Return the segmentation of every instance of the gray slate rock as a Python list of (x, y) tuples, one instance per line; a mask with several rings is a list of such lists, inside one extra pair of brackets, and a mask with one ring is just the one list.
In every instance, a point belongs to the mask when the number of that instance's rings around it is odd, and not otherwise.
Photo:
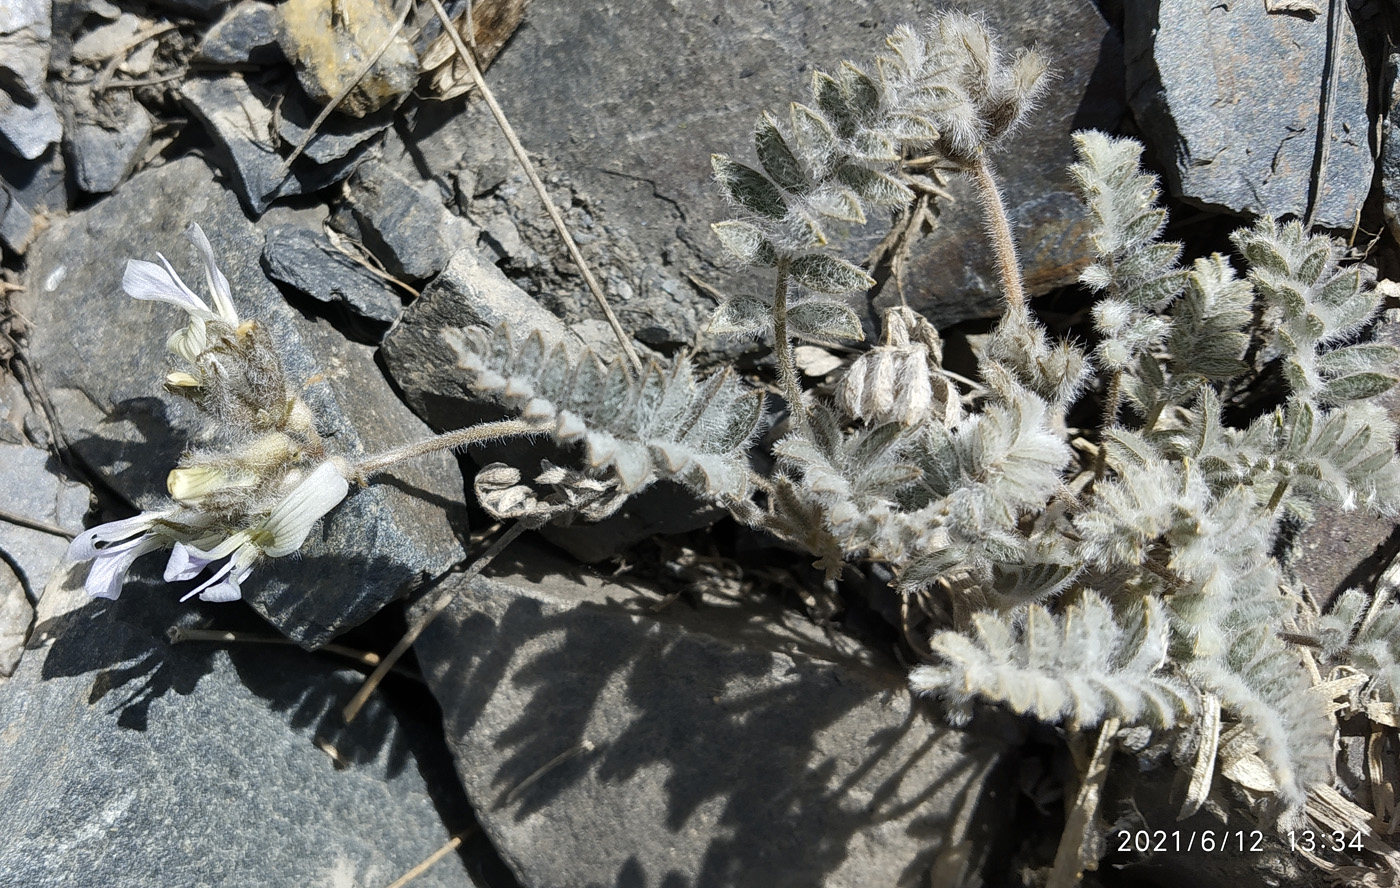
[[(253, 216), (260, 216), (279, 197), (310, 193), (342, 180), (351, 174), (377, 130), (357, 142), (358, 147), (328, 165), (317, 165), (312, 158), (298, 158), (289, 173), (285, 170), (282, 153), (268, 141), (273, 119), (273, 98), (255, 94), (240, 74), (232, 73), (221, 77), (188, 79), (181, 85), (180, 92), (183, 99), (221, 149), (240, 198)], [(287, 146), (281, 150), (288, 154), (293, 149)]]
[(345, 233), (354, 235), (382, 261), (389, 272), (397, 277), (418, 280), (434, 277), (446, 267), (459, 245), (475, 243), (476, 234), (469, 223), (446, 210), (434, 184), (405, 178), (380, 162), (372, 160), (359, 166), (349, 183), (345, 201), (332, 218), (332, 224)]
[[(79, 573), (60, 577), (42, 599), (35, 637), (17, 672), (0, 690), (0, 809), (6, 811), (6, 828), (0, 838), (0, 885), (78, 888), (141, 888), (153, 885), (255, 886), (386, 885), (471, 823), (434, 726), (414, 715), (397, 713), (377, 694), (353, 726), (345, 727), (338, 711), (364, 677), (330, 659), (288, 647), (167, 642), (167, 629), (199, 623), (259, 631), (243, 609), (181, 606), (152, 572), (139, 579), (115, 602), (87, 601)], [(479, 885), (458, 856), (450, 855), (414, 881), (414, 887), (457, 888)], [(316, 741), (332, 743), (346, 766), (338, 767)]]
[[(0, 677), (11, 676), (19, 660), (33, 620), (33, 602), (38, 601), (50, 577), (61, 567), (71, 536), (81, 532), (90, 497), (87, 487), (63, 479), (55, 472), (56, 466), (49, 453), (21, 444), (0, 442), (0, 501), (4, 510), (22, 521), (0, 518)], [(54, 532), (67, 531), (69, 538)]]
[(131, 174), (149, 143), (154, 121), (147, 109), (123, 90), (100, 113), (95, 112), (72, 128), (66, 143), (77, 185), (82, 190), (89, 193), (100, 194), (112, 191)]
[(1381, 176), (1384, 218), (1394, 237), (1400, 238), (1400, 128), (1394, 116), (1400, 109), (1400, 54), (1393, 54), (1387, 59), (1384, 78), (1386, 93), (1391, 99), (1382, 133)]
[[(570, 225), (626, 327), (650, 345), (691, 343), (714, 304), (686, 281), (688, 272), (732, 295), (772, 289), (772, 276), (733, 269), (708, 226), (730, 215), (710, 170), (710, 153), (723, 151), (751, 161), (753, 125), (763, 109), (785, 109), (790, 101), (809, 101), (812, 68), (835, 69), (844, 58), (867, 62), (886, 49), (882, 38), (897, 24), (918, 22), (944, 3), (879, 0), (861, 5), (859, 17), (841, 0), (717, 12), (706, 4), (677, 4), (660, 17), (647, 4), (596, 5), (540, 0), (486, 75), (526, 148), (544, 164), (546, 183)], [(1055, 0), (1033, 6), (1005, 0), (976, 6), (1005, 32), (1008, 49), (1035, 43), (1048, 53), (1058, 79), (1021, 137), (997, 162), (1005, 176), (1034, 292), (1076, 277), (1085, 228), (1065, 169), (1074, 159), (1069, 133), (1082, 126), (1113, 127), (1125, 112), (1117, 43), (1090, 0)], [(571, 322), (595, 315), (590, 297), (484, 108), (477, 104), (422, 109), (406, 145), (386, 140), (400, 155), (389, 157), (402, 172), (424, 163), (445, 187), (456, 187), (462, 211), (485, 231), (513, 231), (524, 247), (504, 246), (502, 268), (530, 294)], [(998, 313), (995, 267), (974, 201), (965, 200), (947, 210), (941, 228), (914, 246), (909, 301), (941, 324)], [(885, 233), (875, 226), (861, 231), (847, 254), (858, 259)]]
[[(803, 618), (756, 606), (673, 606), (656, 613), (656, 597), (575, 572), (528, 548), (506, 553), (510, 574), (472, 583), (414, 645), (431, 688), (442, 705), (449, 745), (482, 826), (523, 885), (732, 886), (927, 886), (931, 867), (959, 885), (949, 847), (959, 838), (969, 839), (974, 873), (1005, 801), (1007, 771), (996, 769), (1008, 747), (1006, 737), (950, 730), (908, 694), (906, 676), (892, 665), (861, 663), (842, 654)], [(954, 821), (973, 807), (989, 814), (969, 818), (966, 836), (955, 837)]]
[(23, 30), (28, 30), (41, 40), (47, 40), (51, 34), (51, 0), (6, 0), (0, 7), (0, 35), (16, 33)]
[[(164, 253), (192, 286), (204, 278), (181, 234), (191, 222), (199, 222), (213, 244), (241, 315), (262, 322), (277, 343), (289, 379), (306, 387), (304, 396), (327, 436), (353, 453), (380, 452), (430, 434), (403, 406), (375, 364), (372, 348), (348, 342), (325, 322), (308, 320), (290, 308), (256, 262), (264, 237), (199, 159), (187, 158), (137, 175), (115, 194), (80, 215), (57, 221), (32, 248), (26, 289), (17, 305), (34, 323), (30, 350), (77, 456), (128, 500), (144, 505), (164, 495), (166, 473), (175, 465), (191, 433), (192, 411), (161, 389), (166, 335), (185, 320), (173, 306), (129, 299), (120, 292), (120, 278), (127, 259)], [(366, 618), (427, 576), (436, 574), (463, 556), (452, 527), (461, 506), (462, 477), (452, 457), (440, 453), (394, 467), (380, 482), (354, 493), (321, 523), (298, 558), (277, 559), (258, 569), (245, 587), (251, 603), (284, 633), (306, 646), (316, 646)]]
[(34, 609), (26, 594), (24, 585), (8, 563), (0, 559), (0, 684), (13, 674), (20, 660), (34, 618)]
[(24, 253), (36, 231), (37, 217), (50, 212), (62, 213), (68, 209), (70, 189), (63, 152), (56, 146), (52, 146), (36, 160), (29, 163), (7, 158), (5, 163), (0, 164), (0, 243), (18, 255)]
[[(0, 148), (27, 160), (35, 160), (62, 137), (62, 125), (56, 109), (43, 87), (49, 61), (49, 49), (44, 39), (34, 36), (31, 29), (18, 33), (0, 38)], [(17, 20), (27, 20), (25, 15), (18, 15)]]
[[(1350, 229), (1370, 188), (1373, 168), (1369, 145), (1368, 82), (1365, 63), (1346, 4), (1336, 4), (1336, 32), (1330, 43), (1328, 17), (1270, 13), (1263, 2), (1202, 5), (1158, 1), (1125, 5), (1125, 44), (1129, 98), (1140, 129), (1175, 194), (1194, 203), (1239, 213), (1307, 216), (1325, 227)], [(1330, 51), (1334, 75), (1327, 86), (1330, 108), (1319, 116)], [(1327, 124), (1319, 140), (1319, 125)]]
[[(0, 464), (6, 468), (0, 475), (0, 501), (6, 511), (38, 523), (76, 535), (83, 530), (83, 519), (88, 510), (90, 495), (86, 486), (61, 478), (56, 472), (58, 467), (50, 454), (32, 447), (14, 444), (0, 444)], [(30, 599), (37, 600), (50, 576), (63, 561), (70, 539), (50, 532), (0, 520), (0, 548), (9, 564), (18, 569), (18, 578)]]
[(217, 65), (237, 65), (242, 64), (269, 65), (284, 61), (277, 39), (278, 17), (276, 6), (256, 0), (244, 0), (231, 8), (216, 22), (206, 32), (196, 52), (194, 60), (201, 63)]
[(7, 182), (0, 180), (0, 243), (7, 249), (17, 254), (23, 254), (27, 247), (34, 229), (34, 221), (33, 216)]
[(294, 225), (279, 225), (268, 230), (262, 254), (263, 265), (269, 276), (321, 302), (342, 305), (362, 318), (385, 325), (394, 323), (403, 311), (399, 296), (384, 281), (372, 275), (363, 267), (335, 249), (325, 237), (309, 229)]

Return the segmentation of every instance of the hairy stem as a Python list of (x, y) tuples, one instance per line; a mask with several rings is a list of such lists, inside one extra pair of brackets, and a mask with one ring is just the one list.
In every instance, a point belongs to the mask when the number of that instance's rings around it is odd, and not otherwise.
[(453, 45), (510, 146), (568, 251), (571, 259), (578, 267), (593, 297), (603, 312), (635, 375), (641, 376), (642, 363), (631, 343), (631, 339), (623, 329), (567, 227), (559, 211), (547, 193), (527, 153), (486, 83), (470, 51), (463, 41), (439, 0), (429, 0)]
[(487, 423), (446, 433), (421, 441), (402, 446), (367, 458), (351, 467), (350, 480), (362, 485), (372, 476), (397, 463), (438, 451), (455, 448), (494, 439), (539, 433), (540, 429), (518, 420), (505, 420), (497, 422)]
[(996, 254), (999, 274), (1008, 305), (1015, 311), (1025, 308), (1025, 296), (1020, 267), (1013, 236), (998, 182), (985, 157), (980, 155), (969, 171), (977, 190), (986, 218), (986, 223)]
[(778, 261), (773, 310), (774, 323), (775, 355), (778, 363), (779, 379), (784, 396), (789, 401), (790, 413), (794, 424), (801, 434), (810, 437), (806, 412), (799, 383), (788, 331), (787, 300), (790, 259), (783, 258)]
[(1272, 514), (1277, 508), (1282, 501), (1289, 486), (1289, 481), (1285, 478), (1278, 482), (1273, 492), (1266, 508), (1266, 512)]
[[(1121, 398), (1122, 378), (1122, 370), (1114, 372), (1105, 398), (1104, 413), (1101, 429), (1102, 436), (1117, 422), (1118, 409)], [(1094, 477), (1097, 481), (1102, 478), (1106, 470), (1107, 449), (1101, 443), (1096, 457)]]

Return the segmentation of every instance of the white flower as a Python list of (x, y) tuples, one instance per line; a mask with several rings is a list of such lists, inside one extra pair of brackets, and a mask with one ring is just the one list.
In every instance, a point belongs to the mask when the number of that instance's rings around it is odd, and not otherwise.
[(171, 582), (194, 579), (208, 567), (222, 561), (208, 578), (185, 596), (183, 600), (197, 595), (206, 601), (228, 601), (240, 598), (242, 584), (262, 557), (279, 557), (299, 550), (316, 522), (345, 498), (350, 488), (343, 472), (333, 461), (323, 463), (307, 476), (256, 525), (238, 531), (221, 540), (216, 537), (197, 541), (206, 545), (207, 549), (190, 542), (176, 542), (164, 573), (164, 580)]
[(350, 489), (339, 461), (326, 461), (303, 479), (258, 522), (225, 537), (208, 529), (213, 519), (194, 510), (176, 507), (161, 511), (148, 511), (134, 517), (94, 527), (75, 538), (67, 553), (72, 561), (94, 561), (84, 587), (90, 596), (117, 599), (129, 568), (140, 555), (174, 546), (163, 575), (167, 582), (195, 579), (208, 567), (222, 561), (210, 576), (181, 600), (196, 596), (209, 601), (230, 601), (241, 597), (241, 585), (262, 557), (280, 557), (299, 550), (317, 521), (344, 499)]
[[(185, 284), (162, 254), (157, 253), (161, 265), (143, 260), (129, 259), (123, 275), (122, 286), (127, 295), (140, 300), (167, 302), (183, 309), (191, 316), (190, 325), (169, 336), (167, 349), (193, 363), (207, 345), (205, 325), (207, 321), (218, 321), (236, 329), (240, 322), (234, 306), (228, 281), (216, 265), (211, 245), (199, 225), (192, 224), (186, 233), (201, 255), (214, 305), (213, 310)], [(184, 372), (172, 384), (187, 385), (195, 378)]]
[(66, 556), (73, 561), (94, 561), (84, 585), (89, 596), (111, 599), (118, 598), (127, 573), (136, 559), (142, 555), (165, 548), (180, 538), (182, 526), (191, 537), (199, 532), (198, 527), (203, 521), (201, 517), (185, 510), (172, 508), (168, 510), (144, 512), (131, 518), (108, 523), (89, 529), (75, 538), (70, 545)]

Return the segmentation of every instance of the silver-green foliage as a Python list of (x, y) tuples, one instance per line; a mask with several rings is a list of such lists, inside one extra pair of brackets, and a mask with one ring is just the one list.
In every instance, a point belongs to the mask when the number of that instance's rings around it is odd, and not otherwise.
[[(735, 335), (777, 331), (779, 375), (792, 417), (768, 478), (755, 485), (745, 452), (762, 422), (760, 399), (723, 374), (698, 382), (685, 362), (632, 377), (621, 363), (504, 331), (470, 331), (455, 343), (474, 390), (502, 401), (543, 433), (584, 447), (587, 462), (570, 493), (611, 473), (623, 495), (668, 476), (726, 504), (737, 517), (805, 547), (833, 579), (849, 557), (883, 562), (905, 596), (951, 598), (952, 624), (932, 635), (933, 662), (914, 671), (916, 689), (943, 697), (959, 715), (977, 698), (1045, 720), (1086, 728), (1110, 718), (1171, 731), (1191, 719), (1199, 694), (1209, 694), (1253, 736), (1283, 801), (1295, 807), (1331, 770), (1331, 729), (1298, 649), (1282, 632), (1302, 611), (1271, 554), (1282, 518), (1307, 520), (1321, 502), (1394, 516), (1400, 509), (1395, 427), (1373, 401), (1396, 382), (1397, 349), (1361, 341), (1380, 303), (1357, 270), (1344, 266), (1341, 243), (1265, 219), (1234, 237), (1249, 271), (1241, 278), (1220, 254), (1180, 265), (1180, 246), (1164, 242), (1156, 179), (1139, 169), (1140, 145), (1092, 132), (1076, 136), (1080, 161), (1072, 170), (1089, 211), (1094, 255), (1082, 281), (1101, 296), (1093, 315), (1099, 342), (1091, 360), (1073, 341), (1053, 341), (1009, 283), (1006, 312), (981, 354), (982, 400), (967, 412), (939, 362), (940, 340), (905, 308), (885, 314), (883, 343), (858, 360), (831, 405), (803, 393), (786, 347), (788, 334), (855, 338), (861, 325), (836, 295), (869, 285), (866, 273), (834, 253), (828, 234), (911, 197), (900, 160), (913, 149), (988, 181), (984, 157), (1025, 113), (1045, 68), (1033, 53), (1006, 60), (977, 19), (949, 13), (920, 31), (899, 29), (872, 70), (848, 63), (814, 77), (812, 105), (792, 104), (785, 122), (765, 114), (754, 132), (758, 168), (716, 155), (716, 178), (742, 216), (714, 227), (725, 247), (745, 264), (777, 267), (773, 297), (737, 296), (719, 306), (711, 330)], [(1359, 624), (1341, 610), (1322, 624), (1335, 654), (1370, 669), (1380, 693), (1396, 693), (1396, 607)], [(1105, 406), (1095, 452), (1077, 465), (1064, 417), (1096, 369)], [(1239, 429), (1226, 422), (1226, 407), (1266, 377), (1283, 382), (1282, 402)], [(535, 494), (511, 476), (491, 490), (517, 508)], [(599, 515), (615, 507), (614, 488), (603, 483), (596, 492)]]
[[(1180, 268), (1178, 245), (1160, 242), (1166, 215), (1156, 205), (1156, 181), (1138, 169), (1139, 146), (1090, 132), (1076, 137), (1081, 159), (1073, 170), (1091, 215), (1096, 258), (1083, 275), (1086, 285), (1103, 294), (1093, 314), (1101, 339), (1095, 363), (1110, 376), (1109, 398), (1124, 397), (1136, 416), (1125, 420), (1109, 410), (1101, 434), (1100, 475), (1085, 497), (1061, 514), (1072, 531), (1056, 535), (1050, 520), (1038, 538), (1058, 562), (1083, 566), (1067, 587), (1113, 602), (1159, 601), (1170, 624), (1170, 657), (1144, 671), (1136, 659), (1114, 671), (1108, 658), (1067, 661), (1029, 654), (1025, 635), (987, 636), (987, 618), (976, 616), (969, 636), (935, 635), (938, 665), (917, 674), (916, 687), (962, 698), (971, 693), (1047, 720), (1072, 718), (1082, 726), (1093, 721), (1070, 690), (1092, 677), (1125, 691), (1167, 678), (1210, 693), (1253, 734), (1285, 803), (1302, 804), (1307, 786), (1329, 779), (1332, 735), (1297, 648), (1279, 634), (1300, 609), (1269, 552), (1282, 515), (1310, 518), (1317, 504), (1328, 502), (1390, 515), (1400, 508), (1400, 466), (1395, 458), (1395, 427), (1371, 401), (1394, 384), (1395, 349), (1357, 341), (1380, 303), (1355, 270), (1341, 267), (1342, 245), (1266, 219), (1235, 236), (1250, 273), (1239, 279), (1224, 256), (1211, 256)], [(1280, 365), (1288, 393), (1282, 404), (1240, 429), (1225, 424), (1220, 393), (1242, 391), (1273, 361)], [(1353, 659), (1371, 656), (1380, 687), (1390, 687), (1385, 644), (1369, 637)], [(1105, 698), (1099, 714), (1165, 727), (1157, 713), (1134, 713)], [(1257, 301), (1264, 313), (1259, 353), (1250, 364), (1250, 321)], [(1069, 645), (1082, 606), (1070, 605), (1056, 638)], [(1005, 642), (1013, 653), (989, 655)]]
[[(899, 28), (886, 40), (892, 53), (877, 59), (872, 70), (846, 61), (833, 73), (818, 71), (813, 75), (811, 104), (791, 103), (784, 120), (765, 112), (755, 126), (754, 147), (759, 169), (719, 153), (711, 157), (717, 183), (742, 216), (712, 226), (725, 248), (744, 265), (781, 267), (784, 286), (797, 285), (788, 322), (793, 333), (820, 340), (861, 338), (860, 323), (848, 306), (830, 296), (866, 289), (875, 282), (858, 267), (828, 249), (832, 231), (866, 222), (868, 212), (906, 205), (915, 196), (899, 167), (907, 152), (936, 153), (953, 167), (968, 166), (1003, 139), (1021, 121), (1044, 85), (1045, 62), (1036, 52), (1024, 50), (1008, 59), (979, 19), (952, 12), (933, 18), (926, 29)], [(773, 300), (767, 297), (741, 295), (725, 302), (716, 312), (709, 329), (716, 334), (758, 334), (773, 327)]]
[(624, 493), (635, 493), (661, 477), (676, 480), (708, 497), (723, 501), (743, 499), (748, 493), (750, 476), (746, 451), (762, 425), (763, 396), (739, 384), (728, 370), (699, 381), (688, 361), (678, 361), (669, 369), (652, 362), (635, 378), (621, 358), (603, 360), (594, 351), (548, 342), (539, 330), (520, 338), (505, 326), (493, 331), (479, 328), (448, 332), (448, 341), (458, 353), (460, 367), (468, 373), (468, 384), (477, 394), (497, 400), (562, 444), (583, 444), (590, 469), (612, 471)]
[[(1331, 660), (1360, 670), (1370, 677), (1365, 691), (1383, 702), (1394, 704), (1400, 703), (1400, 603), (1386, 601), (1382, 598), (1371, 599), (1359, 590), (1351, 589), (1339, 596), (1330, 613), (1318, 618), (1317, 634), (1325, 655)], [(1382, 583), (1381, 593), (1394, 593), (1394, 583)]]
[(929, 644), (942, 663), (918, 667), (911, 674), (911, 685), (917, 690), (940, 694), (956, 721), (967, 720), (974, 697), (1001, 700), (1014, 710), (1050, 722), (1066, 721), (1078, 729), (1092, 728), (1107, 717), (1169, 729), (1194, 712), (1197, 696), (1181, 681), (1160, 671), (1168, 656), (1169, 631), (1161, 604), (1150, 596), (1119, 613), (1092, 592), (1057, 615), (1034, 603), (1013, 622), (991, 611), (974, 614), (970, 633), (945, 630), (934, 635)]

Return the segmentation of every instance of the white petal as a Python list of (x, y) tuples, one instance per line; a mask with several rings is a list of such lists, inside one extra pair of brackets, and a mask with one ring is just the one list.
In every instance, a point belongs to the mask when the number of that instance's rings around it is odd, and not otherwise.
[(137, 557), (162, 548), (162, 541), (151, 536), (144, 536), (99, 553), (94, 560), (85, 583), (85, 589), (89, 596), (110, 599), (118, 599), (126, 575)]
[(229, 325), (237, 327), (239, 320), (232, 301), (230, 286), (226, 278), (217, 266), (211, 245), (201, 228), (192, 222), (186, 234), (195, 245), (205, 265), (206, 275), (212, 295), (216, 313)]
[[(209, 591), (210, 587), (225, 585), (221, 581), (227, 576), (234, 566), (235, 558), (229, 558), (212, 576), (203, 583), (180, 598), (182, 602), (199, 595), (203, 600), (205, 591)], [(217, 595), (222, 594), (214, 590), (211, 594)], [(227, 598), (215, 600), (232, 600)]]
[(158, 255), (164, 267), (142, 260), (128, 260), (122, 280), (122, 286), (127, 295), (137, 299), (166, 302), (175, 305), (196, 316), (208, 318), (214, 317), (203, 301), (187, 287), (162, 256)]
[(198, 549), (177, 541), (174, 545), (162, 577), (167, 583), (192, 579), (196, 576), (211, 562)]
[(221, 582), (210, 587), (199, 594), (201, 600), (213, 602), (225, 602), (241, 599), (241, 584), (251, 572), (253, 567), (249, 566), (239, 571), (235, 570), (232, 574)]
[(207, 333), (204, 319), (192, 316), (188, 325), (176, 331), (169, 336), (166, 342), (166, 347), (168, 351), (182, 358), (191, 364), (195, 364), (200, 354), (204, 352), (207, 347)]
[(67, 552), (67, 558), (72, 561), (81, 561), (93, 559), (111, 548), (115, 544), (148, 531), (156, 519), (169, 516), (169, 512), (144, 512), (133, 517), (96, 526), (84, 532), (72, 540)]
[(285, 498), (274, 507), (263, 524), (263, 530), (272, 536), (271, 545), (263, 546), (264, 553), (271, 557), (279, 557), (298, 550), (318, 520), (343, 500), (349, 491), (349, 484), (332, 462), (325, 462), (320, 465)]

